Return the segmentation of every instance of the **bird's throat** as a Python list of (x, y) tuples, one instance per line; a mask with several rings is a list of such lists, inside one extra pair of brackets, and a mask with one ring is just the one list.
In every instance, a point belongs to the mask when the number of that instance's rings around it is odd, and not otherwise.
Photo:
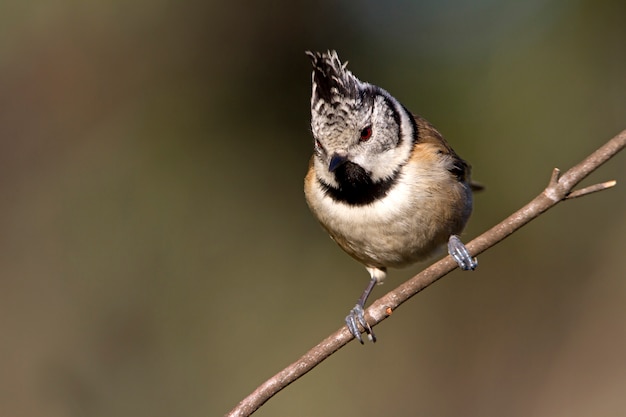
[(335, 169), (334, 174), (338, 186), (336, 187), (326, 183), (320, 179), (319, 182), (325, 193), (334, 200), (341, 203), (358, 206), (366, 205), (384, 197), (395, 183), (399, 172), (395, 172), (392, 176), (383, 180), (374, 182), (368, 172), (359, 165), (348, 161)]

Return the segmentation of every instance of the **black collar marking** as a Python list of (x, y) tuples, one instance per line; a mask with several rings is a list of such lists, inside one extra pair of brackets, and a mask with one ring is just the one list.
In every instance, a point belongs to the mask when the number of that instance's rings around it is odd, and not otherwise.
[(370, 204), (384, 197), (396, 182), (399, 175), (399, 171), (394, 172), (392, 176), (381, 181), (373, 182), (369, 174), (360, 166), (352, 162), (348, 161), (336, 169), (334, 173), (339, 186), (338, 188), (332, 186), (319, 179), (318, 181), (326, 195), (327, 195), (337, 202), (343, 203), (354, 206), (362, 206)]

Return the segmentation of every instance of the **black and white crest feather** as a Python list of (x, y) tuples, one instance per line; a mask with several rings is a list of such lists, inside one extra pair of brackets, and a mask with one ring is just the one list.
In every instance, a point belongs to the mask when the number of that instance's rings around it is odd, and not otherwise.
[(307, 51), (306, 53), (311, 59), (314, 68), (313, 77), (314, 93), (313, 91), (312, 101), (316, 102), (320, 99), (330, 104), (335, 103), (339, 100), (344, 101), (347, 99), (359, 100), (359, 88), (360, 82), (351, 72), (346, 69), (347, 63), (342, 64), (339, 59), (336, 51), (329, 51), (325, 53)]

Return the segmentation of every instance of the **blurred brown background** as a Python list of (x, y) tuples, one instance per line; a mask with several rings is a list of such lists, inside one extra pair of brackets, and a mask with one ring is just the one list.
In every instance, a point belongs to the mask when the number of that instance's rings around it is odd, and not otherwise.
[[(4, 1), (0, 14), (0, 416), (222, 416), (265, 380), (340, 326), (368, 279), (365, 270), (332, 243), (308, 212), (301, 185), (312, 146), (309, 124), (310, 65), (303, 50), (336, 48), (359, 78), (383, 86), (412, 110), (431, 120), (474, 167), (474, 177), (489, 188), (476, 198), (475, 212), (463, 239), (467, 241), (507, 216), (543, 189), (555, 165), (566, 170), (626, 126), (626, 3), (622, 1), (427, 1), (253, 2), (135, 1)], [(474, 274), (455, 272), (410, 301), (376, 330), (380, 343), (346, 347), (258, 410), (257, 416), (615, 416), (626, 411), (626, 194), (625, 155), (618, 155), (585, 183), (617, 179), (617, 188), (560, 205), (480, 257), (480, 266)], [(385, 286), (375, 289), (378, 297), (424, 266), (392, 272)]]

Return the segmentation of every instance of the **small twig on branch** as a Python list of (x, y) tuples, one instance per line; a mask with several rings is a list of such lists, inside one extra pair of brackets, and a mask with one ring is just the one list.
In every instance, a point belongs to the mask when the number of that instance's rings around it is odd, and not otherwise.
[[(590, 155), (577, 165), (561, 175), (559, 170), (555, 169), (547, 187), (534, 199), (500, 223), (465, 245), (473, 257), (478, 255), (502, 240), (561, 201), (578, 197), (613, 187), (617, 181), (609, 181), (572, 191), (576, 185), (626, 146), (626, 130), (624, 130)], [(284, 388), (308, 372), (354, 338), (344, 326), (319, 343), (296, 361), (266, 381), (234, 408), (227, 416), (232, 417), (242, 417), (251, 415), (268, 400)], [(424, 270), (374, 302), (366, 311), (367, 322), (373, 327), (385, 319), (400, 305), (419, 292), (456, 268), (458, 264), (448, 255)]]
[(585, 195), (604, 190), (608, 188), (614, 187), (618, 182), (614, 180), (610, 180), (612, 181), (608, 181), (583, 188), (572, 192), (567, 195), (565, 199), (571, 199), (584, 196)]

